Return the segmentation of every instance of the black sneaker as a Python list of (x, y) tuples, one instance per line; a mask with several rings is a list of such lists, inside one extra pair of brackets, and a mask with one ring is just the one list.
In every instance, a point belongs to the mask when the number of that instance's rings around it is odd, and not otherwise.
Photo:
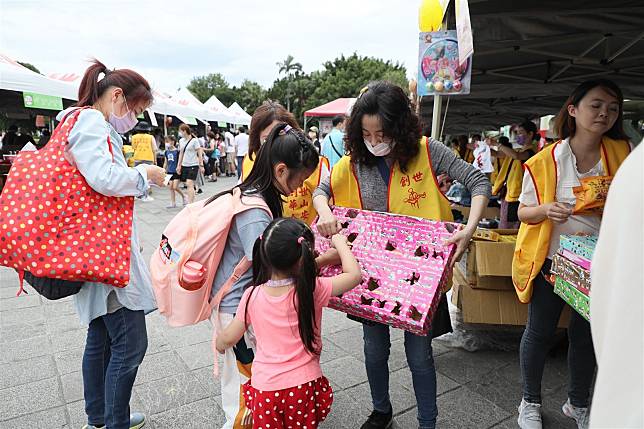
[(366, 422), (361, 426), (361, 429), (388, 429), (392, 427), (393, 421), (393, 414), (391, 410), (389, 413), (382, 413), (374, 410), (368, 418)]

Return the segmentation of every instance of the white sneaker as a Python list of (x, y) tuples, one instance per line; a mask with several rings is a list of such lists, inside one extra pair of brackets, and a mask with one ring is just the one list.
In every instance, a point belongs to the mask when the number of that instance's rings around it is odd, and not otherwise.
[(521, 429), (542, 429), (542, 421), (540, 407), (541, 409), (541, 404), (534, 403), (530, 403), (522, 399), (520, 406), (518, 408), (519, 415), (518, 420), (518, 424)]
[(574, 407), (571, 403), (569, 398), (566, 403), (562, 407), (563, 414), (570, 418), (575, 420), (577, 424), (578, 429), (587, 429), (589, 424), (589, 417), (588, 408), (584, 407)]
[(154, 198), (148, 195), (147, 195), (142, 198), (142, 201), (148, 202), (150, 201), (154, 201)]

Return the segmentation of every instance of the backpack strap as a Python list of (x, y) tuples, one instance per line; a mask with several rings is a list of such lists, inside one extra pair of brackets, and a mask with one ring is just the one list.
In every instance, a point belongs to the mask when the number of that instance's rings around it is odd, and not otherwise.
[[(224, 297), (229, 293), (233, 286), (252, 266), (252, 263), (245, 255), (235, 267), (232, 274), (226, 281), (211, 301), (211, 313), (216, 312), (213, 322), (212, 350), (215, 357), (213, 368), (213, 373), (215, 377), (219, 377), (218, 354), (216, 347), (216, 341), (218, 332), (222, 329), (219, 316), (219, 307)], [(234, 216), (247, 210), (254, 208), (259, 208), (264, 210), (272, 217), (270, 210), (262, 198), (246, 197), (246, 202), (242, 202), (242, 195), (239, 188), (234, 188), (233, 193)]]

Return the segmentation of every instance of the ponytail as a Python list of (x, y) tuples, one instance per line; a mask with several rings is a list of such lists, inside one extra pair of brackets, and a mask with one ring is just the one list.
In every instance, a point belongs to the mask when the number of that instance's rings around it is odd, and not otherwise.
[[(316, 284), (317, 266), (315, 260), (313, 233), (307, 227), (302, 236), (301, 245), (301, 263), (296, 281), (294, 300), (298, 316), (298, 326), (300, 337), (307, 351), (312, 354), (319, 355), (321, 351), (319, 339), (316, 333), (316, 320), (314, 294)], [(295, 301), (297, 297), (297, 305)]]
[(146, 79), (136, 72), (129, 69), (120, 69), (110, 70), (101, 62), (96, 59), (94, 59), (82, 78), (79, 88), (77, 107), (93, 106), (97, 101), (109, 88), (114, 87), (121, 88), (130, 106), (140, 104), (149, 104), (153, 101), (153, 97), (150, 86)]
[[(314, 236), (310, 228), (302, 221), (291, 218), (280, 218), (271, 222), (262, 235), (256, 241), (253, 248), (253, 288), (260, 286), (270, 280), (274, 271), (294, 277), (295, 283), (295, 291), (293, 299), (293, 304), (297, 313), (299, 334), (305, 348), (309, 353), (319, 355), (320, 351), (319, 335), (315, 334), (317, 327), (315, 309), (314, 294), (316, 285), (317, 269), (314, 250), (315, 245)], [(248, 310), (248, 303), (255, 289), (252, 289), (246, 304), (246, 315)]]

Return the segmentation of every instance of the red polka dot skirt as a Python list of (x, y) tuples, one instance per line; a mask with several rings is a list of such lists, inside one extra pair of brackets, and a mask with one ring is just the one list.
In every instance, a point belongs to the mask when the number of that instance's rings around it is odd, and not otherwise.
[(291, 388), (275, 391), (263, 391), (252, 388), (250, 380), (242, 387), (247, 408), (252, 412), (254, 429), (315, 429), (326, 417), (330, 411), (333, 400), (333, 391), (328, 381), (324, 376), (310, 382)]

